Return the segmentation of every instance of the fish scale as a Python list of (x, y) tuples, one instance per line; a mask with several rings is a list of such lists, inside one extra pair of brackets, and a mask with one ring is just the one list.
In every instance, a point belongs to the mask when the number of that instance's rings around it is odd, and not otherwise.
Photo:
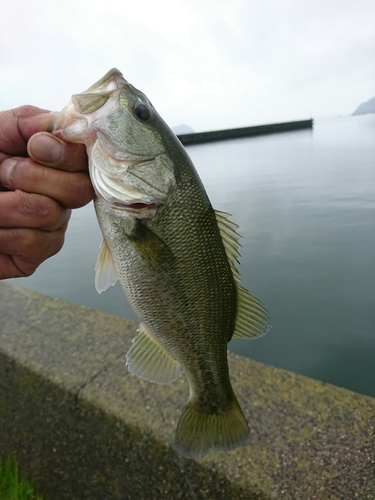
[(236, 227), (223, 212), (214, 211), (195, 168), (181, 143), (158, 114), (146, 96), (126, 81), (118, 70), (113, 69), (87, 91), (72, 97), (71, 101), (55, 119), (52, 132), (68, 141), (85, 143), (89, 158), (89, 171), (96, 195), (94, 204), (103, 239), (96, 267), (96, 288), (101, 292), (119, 280), (130, 303), (141, 323), (127, 357), (127, 367), (132, 374), (149, 381), (164, 384), (174, 381), (183, 369), (189, 383), (190, 395), (179, 421), (173, 446), (178, 453), (187, 458), (201, 458), (214, 449), (228, 451), (245, 444), (249, 437), (249, 428), (230, 383), (227, 359), (227, 343), (232, 337), (255, 338), (265, 333), (269, 327), (268, 315), (262, 304), (239, 284), (239, 273), (236, 266), (239, 245)]

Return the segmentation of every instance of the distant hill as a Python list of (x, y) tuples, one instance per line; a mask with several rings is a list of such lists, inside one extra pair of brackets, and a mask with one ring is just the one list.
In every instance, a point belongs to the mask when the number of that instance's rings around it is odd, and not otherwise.
[(180, 125), (175, 127), (172, 127), (173, 132), (177, 135), (187, 134), (194, 133), (194, 130), (190, 127), (185, 124)]
[(354, 111), (353, 115), (358, 115), (370, 113), (375, 113), (375, 97), (359, 105), (357, 109)]

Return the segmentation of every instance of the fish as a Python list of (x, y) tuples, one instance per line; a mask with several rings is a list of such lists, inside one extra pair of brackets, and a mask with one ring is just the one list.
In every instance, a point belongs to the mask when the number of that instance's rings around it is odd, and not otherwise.
[(256, 338), (266, 333), (270, 326), (269, 316), (262, 303), (241, 286), (237, 266), (240, 253), (238, 227), (225, 212), (214, 210), (197, 172), (183, 145), (158, 113), (146, 95), (127, 82), (120, 71), (114, 68), (86, 91), (72, 96), (68, 104), (55, 118), (50, 131), (66, 141), (85, 143), (89, 161), (89, 173), (95, 192), (94, 204), (103, 239), (95, 268), (95, 286), (100, 293), (119, 280), (130, 304), (141, 323), (125, 359), (130, 373), (144, 380), (167, 385), (179, 377), (181, 370), (185, 373), (189, 386), (189, 397), (180, 417), (172, 447), (180, 455), (189, 459), (200, 459), (214, 450), (229, 451), (249, 443), (249, 426), (231, 385), (228, 368), (227, 345), (232, 338)]

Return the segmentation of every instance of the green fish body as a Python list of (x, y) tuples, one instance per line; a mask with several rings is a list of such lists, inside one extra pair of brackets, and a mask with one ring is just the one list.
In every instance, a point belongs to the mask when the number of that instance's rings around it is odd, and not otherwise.
[(189, 399), (179, 421), (173, 446), (178, 453), (187, 458), (201, 458), (214, 449), (228, 451), (245, 444), (249, 436), (249, 428), (230, 383), (227, 360), (227, 344), (232, 337), (253, 338), (265, 333), (269, 326), (268, 316), (262, 304), (239, 285), (239, 274), (235, 265), (238, 255), (238, 236), (235, 224), (227, 219), (227, 214), (213, 209), (193, 164), (179, 140), (158, 114), (146, 96), (127, 82), (115, 68), (84, 93), (73, 96), (72, 100), (55, 119), (53, 132), (68, 141), (85, 143), (89, 157), (91, 178), (96, 192), (95, 207), (103, 238), (96, 268), (96, 288), (100, 292), (119, 280), (130, 303), (142, 323), (127, 355), (127, 366), (131, 373), (151, 382), (166, 384), (176, 379), (182, 368), (188, 379), (190, 390)]

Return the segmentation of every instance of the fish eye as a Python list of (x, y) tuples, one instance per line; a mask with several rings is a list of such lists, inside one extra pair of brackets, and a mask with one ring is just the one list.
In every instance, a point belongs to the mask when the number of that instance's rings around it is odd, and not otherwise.
[(151, 113), (150, 110), (144, 103), (140, 102), (136, 102), (133, 108), (133, 113), (135, 117), (142, 121), (146, 121), (151, 117)]

